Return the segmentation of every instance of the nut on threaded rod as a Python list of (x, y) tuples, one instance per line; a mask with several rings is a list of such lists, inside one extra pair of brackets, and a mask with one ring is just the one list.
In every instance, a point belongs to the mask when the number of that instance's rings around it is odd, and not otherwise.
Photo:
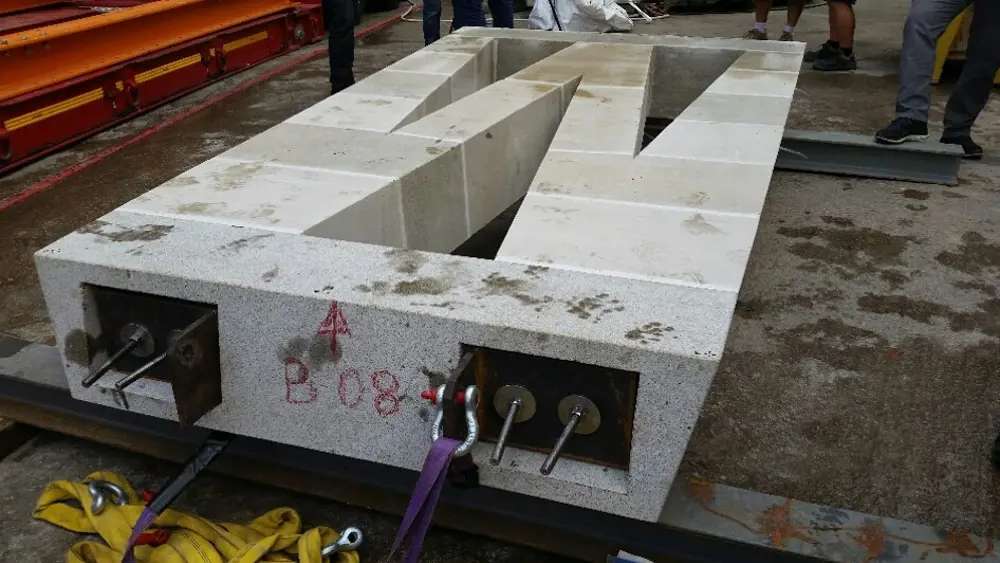
[(131, 353), (140, 357), (148, 356), (154, 345), (154, 340), (146, 328), (140, 325), (130, 323), (123, 328), (120, 335), (125, 344), (108, 358), (106, 362), (86, 377), (81, 383), (84, 388), (89, 388), (111, 370), (117, 362), (127, 354)]
[(536, 408), (535, 399), (531, 392), (519, 385), (506, 385), (498, 390), (494, 396), (494, 407), (498, 415), (504, 417), (504, 422), (493, 452), (490, 459), (491, 465), (499, 465), (505, 450), (513, 424), (529, 420), (534, 416)]
[(558, 416), (564, 427), (553, 449), (547, 457), (540, 469), (540, 474), (549, 475), (556, 465), (569, 438), (574, 434), (586, 435), (591, 434), (599, 428), (601, 421), (600, 413), (596, 405), (589, 399), (581, 395), (571, 395), (561, 400), (558, 406)]

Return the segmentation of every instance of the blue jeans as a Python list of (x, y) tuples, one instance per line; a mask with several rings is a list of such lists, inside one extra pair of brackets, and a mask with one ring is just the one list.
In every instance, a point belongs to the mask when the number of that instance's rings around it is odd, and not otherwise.
[(424, 0), (423, 4), (422, 21), (425, 46), (430, 44), (440, 39), (442, 0)]
[[(456, 30), (462, 27), (471, 26), (486, 27), (485, 15), (481, 6), (481, 0), (453, 0), (454, 14), (454, 22), (453, 26)], [(500, 27), (513, 28), (513, 0), (488, 0), (489, 9), (493, 19), (493, 27)]]

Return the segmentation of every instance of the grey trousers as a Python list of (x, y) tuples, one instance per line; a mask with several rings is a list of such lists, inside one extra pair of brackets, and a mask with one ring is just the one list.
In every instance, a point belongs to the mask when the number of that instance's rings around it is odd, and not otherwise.
[(974, 11), (964, 69), (946, 107), (944, 119), (944, 136), (953, 137), (968, 136), (974, 122), (984, 107), (992, 89), (995, 75), (1000, 69), (1000, 0), (912, 0), (910, 11), (905, 23), (896, 111), (896, 116), (927, 122), (930, 102), (930, 93), (937, 41), (954, 18), (971, 3)]

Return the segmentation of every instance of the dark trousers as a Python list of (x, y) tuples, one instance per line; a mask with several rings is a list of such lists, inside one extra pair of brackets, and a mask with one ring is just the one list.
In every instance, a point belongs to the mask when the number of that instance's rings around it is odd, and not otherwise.
[(355, 41), (354, 37), (355, 15), (358, 8), (355, 0), (322, 0), (322, 4), (325, 26), (329, 36), (329, 54), (331, 93), (336, 93), (354, 84), (353, 70)]
[(425, 46), (429, 45), (440, 38), (442, 0), (424, 0), (423, 3), (422, 17), (423, 31)]
[(937, 42), (949, 24), (971, 3), (973, 7), (973, 21), (969, 37), (963, 71), (946, 106), (944, 120), (944, 137), (967, 137), (974, 122), (984, 107), (992, 90), (995, 76), (1000, 68), (1000, 0), (913, 0), (904, 30), (900, 72), (900, 83), (896, 110), (897, 116), (927, 122), (930, 103), (930, 92)]
[[(453, 28), (457, 30), (466, 26), (486, 27), (486, 21), (482, 6), (481, 0), (453, 0), (454, 14)], [(513, 0), (488, 0), (489, 9), (493, 19), (493, 27), (513, 28), (514, 24), (513, 17)]]

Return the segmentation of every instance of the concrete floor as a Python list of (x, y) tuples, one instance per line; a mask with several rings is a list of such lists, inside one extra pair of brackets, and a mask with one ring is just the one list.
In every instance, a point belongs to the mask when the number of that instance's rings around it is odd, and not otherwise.
[[(65, 560), (67, 550), (74, 544), (88, 538), (30, 518), (38, 495), (49, 481), (64, 478), (79, 479), (98, 468), (114, 471), (127, 477), (136, 488), (157, 488), (177, 470), (176, 466), (108, 447), (55, 434), (44, 433), (0, 463), (0, 547), (0, 561), (50, 563)], [(281, 507), (294, 508), (300, 515), (306, 529), (324, 524), (338, 530), (351, 525), (361, 528), (366, 536), (361, 551), (362, 561), (376, 562), (389, 551), (400, 519), (312, 497), (208, 474), (199, 478), (176, 502), (175, 507), (213, 520), (246, 523), (270, 510)], [(568, 563), (572, 560), (455, 532), (432, 529), (426, 538), (421, 562), (426, 563)]]
[[(1000, 287), (1000, 101), (994, 96), (974, 131), (988, 153), (985, 162), (963, 164), (960, 185), (954, 188), (781, 172), (774, 176), (723, 363), (686, 455), (683, 472), (735, 486), (985, 535), (997, 535), (1000, 486), (985, 454), (1000, 425)], [(148, 138), (4, 214), (0, 223), (0, 284), (0, 330), (25, 338), (53, 343), (31, 259), (32, 251), (321, 99), (326, 94), (325, 61), (318, 59)], [(804, 70), (788, 126), (801, 129), (873, 132), (891, 117), (901, 27), (909, 1), (859, 2), (856, 74), (824, 74)], [(137, 479), (159, 467), (147, 460), (60, 438), (38, 443), (0, 465), (0, 490), (25, 497), (0, 509), (0, 532), (38, 538), (43, 529), (28, 520), (31, 501), (44, 480), (82, 476), (110, 458)], [(0, 197), (7, 196), (227, 86), (222, 83), (0, 180)], [(421, 47), (420, 25), (407, 22), (367, 39), (357, 52), (357, 71), (361, 77)], [(636, 32), (735, 37), (746, 28), (748, 14), (676, 17), (636, 26)], [(825, 38), (826, 8), (808, 9), (799, 25), (798, 38), (815, 44)], [(229, 497), (234, 502), (204, 503), (213, 514), (240, 520), (244, 495), (256, 499), (256, 488), (240, 484)], [(261, 508), (281, 504), (316, 506), (318, 522), (340, 525), (335, 513), (322, 513), (324, 503), (272, 492)], [(935, 89), (932, 120), (939, 121), (948, 88)], [(55, 553), (71, 544), (69, 536), (45, 535)]]

